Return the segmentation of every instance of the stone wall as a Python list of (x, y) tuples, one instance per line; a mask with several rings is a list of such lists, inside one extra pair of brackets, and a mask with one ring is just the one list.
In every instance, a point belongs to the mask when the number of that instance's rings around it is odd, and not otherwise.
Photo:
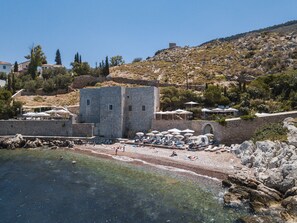
[(77, 124), (73, 124), (72, 135), (72, 136), (77, 137), (91, 137), (93, 136), (94, 124), (92, 123), (75, 123)]
[(191, 121), (187, 120), (153, 120), (152, 128), (160, 131), (164, 131), (172, 128), (185, 129), (187, 128), (195, 130), (195, 135), (198, 135), (208, 133), (207, 129), (212, 128), (212, 131), (215, 136), (215, 140), (219, 143), (227, 144), (228, 145), (237, 143), (241, 143), (246, 140), (249, 140), (255, 132), (256, 130), (265, 125), (270, 123), (274, 123), (283, 121), (286, 117), (297, 117), (297, 110), (292, 112), (288, 112), (273, 114), (263, 117), (258, 117), (252, 120), (243, 120), (239, 118), (227, 120), (225, 125), (222, 125), (217, 122), (213, 121), (201, 120), (195, 120)]
[(56, 121), (48, 120), (0, 120), (0, 135), (12, 135), (19, 134), (31, 136), (72, 136), (72, 124), (71, 120), (54, 120)]

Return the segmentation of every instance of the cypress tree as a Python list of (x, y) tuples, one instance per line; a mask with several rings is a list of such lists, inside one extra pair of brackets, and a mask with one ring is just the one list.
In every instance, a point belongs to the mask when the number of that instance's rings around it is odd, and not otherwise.
[(56, 51), (56, 55), (55, 59), (56, 65), (62, 65), (61, 56), (59, 49)]
[(17, 61), (15, 61), (14, 66), (14, 72), (18, 72), (18, 65)]
[(12, 72), (11, 83), (12, 92), (15, 93), (15, 89), (16, 91), (15, 86), (15, 74), (13, 73)]
[(79, 63), (82, 63), (81, 55), (79, 55)]
[(105, 76), (109, 75), (110, 71), (109, 73), (109, 60), (107, 55), (106, 57), (105, 66), (105, 70), (104, 74)]

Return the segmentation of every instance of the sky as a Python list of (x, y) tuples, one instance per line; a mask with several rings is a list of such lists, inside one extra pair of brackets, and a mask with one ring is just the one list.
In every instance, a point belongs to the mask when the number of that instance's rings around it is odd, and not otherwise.
[(69, 68), (76, 52), (80, 53), (83, 61), (87, 62), (93, 67), (107, 56), (121, 55), (128, 64), (135, 58), (140, 57), (144, 59), (153, 55), (158, 50), (167, 48), (169, 43), (173, 42), (180, 46), (197, 46), (207, 41), (282, 23), (292, 20), (297, 20), (297, 0), (291, 0), (153, 0), (27, 0), (0, 0), (1, 11), (0, 15), (1, 27), (0, 37), (1, 41), (0, 48), (0, 60), (13, 63), (26, 61), (24, 56), (28, 54), (32, 45), (41, 45), (49, 63), (54, 63), (56, 50), (60, 50), (63, 64)]

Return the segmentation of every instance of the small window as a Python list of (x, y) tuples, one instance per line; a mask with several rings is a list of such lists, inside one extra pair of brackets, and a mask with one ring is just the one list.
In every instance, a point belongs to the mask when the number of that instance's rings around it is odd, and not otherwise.
[(3, 69), (6, 69), (6, 65), (3, 65)]
[(129, 96), (126, 97), (129, 98)]
[(143, 105), (142, 107), (142, 111), (145, 111), (145, 106)]
[(132, 105), (129, 105), (128, 110), (131, 111), (132, 111)]
[(87, 105), (90, 105), (90, 101), (91, 100), (87, 99)]
[(109, 105), (109, 110), (113, 110), (113, 105)]

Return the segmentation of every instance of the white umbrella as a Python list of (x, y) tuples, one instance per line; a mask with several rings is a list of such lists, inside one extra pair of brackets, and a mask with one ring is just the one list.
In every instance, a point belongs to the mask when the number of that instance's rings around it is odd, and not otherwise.
[(155, 134), (155, 136), (163, 136), (163, 134), (162, 133), (159, 133)]
[(199, 103), (191, 101), (189, 102), (184, 103), (187, 105), (197, 105)]
[(174, 129), (170, 129), (167, 131), (171, 133), (172, 132), (180, 132), (182, 131), (176, 128), (172, 128)]
[(166, 134), (165, 137), (169, 137), (170, 138), (174, 136), (171, 134)]
[(186, 133), (194, 133), (196, 131), (189, 129), (184, 129), (186, 130), (182, 130), (181, 132)]
[(147, 136), (154, 136), (154, 134), (152, 133), (146, 133)]
[(216, 108), (211, 110), (214, 112), (220, 112), (224, 111), (224, 110), (220, 108)]
[(24, 113), (23, 116), (28, 117), (36, 117), (37, 115), (37, 113), (33, 112), (27, 112), (29, 113)]
[(145, 134), (142, 132), (138, 132), (135, 134), (139, 137), (143, 136)]
[(211, 112), (211, 110), (206, 108), (201, 109), (202, 112)]
[(160, 133), (164, 135), (168, 134), (168, 131), (163, 131)]
[(197, 136), (192, 136), (188, 138), (191, 140), (199, 139), (201, 137)]
[(189, 136), (193, 136), (193, 133), (186, 133), (183, 135), (188, 137)]
[(178, 138), (179, 139), (183, 139), (185, 137), (181, 135), (175, 135), (174, 137)]
[(39, 112), (41, 113), (36, 113), (35, 116), (42, 117), (49, 117), (50, 115), (50, 114), (43, 112)]
[(176, 132), (171, 132), (172, 135), (180, 135), (180, 131), (174, 131)]
[(156, 134), (160, 132), (156, 130), (152, 130), (154, 131), (150, 131), (154, 134)]
[(176, 110), (175, 111), (175, 112), (180, 113), (184, 112), (186, 110), (178, 109)]

